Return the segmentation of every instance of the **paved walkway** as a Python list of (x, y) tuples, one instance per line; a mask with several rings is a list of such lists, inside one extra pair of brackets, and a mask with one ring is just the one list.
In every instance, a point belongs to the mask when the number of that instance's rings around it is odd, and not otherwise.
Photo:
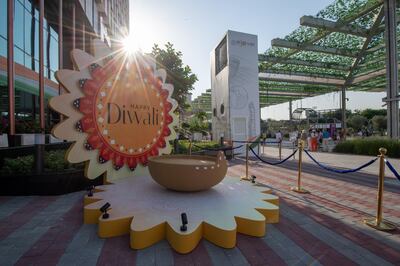
[[(363, 225), (362, 218), (374, 216), (376, 205), (376, 189), (369, 180), (375, 176), (366, 173), (352, 174), (343, 179), (316, 171), (314, 166), (307, 166), (303, 176), (304, 187), (310, 190), (313, 194), (301, 195), (289, 191), (289, 187), (296, 183), (296, 162), (291, 162), (286, 166), (270, 166), (253, 161), (250, 166), (250, 173), (256, 175), (259, 182), (273, 188), (274, 192), (280, 196), (281, 219), (279, 223), (267, 226), (267, 235), (261, 239), (238, 234), (237, 245), (234, 249), (223, 249), (203, 240), (191, 254), (181, 255), (173, 251), (165, 241), (143, 250), (135, 251), (129, 248), (129, 236), (125, 236), (108, 239), (99, 239), (96, 233), (97, 225), (82, 225), (82, 192), (55, 197), (0, 197), (0, 265), (167, 265), (358, 265), (400, 265), (400, 229), (390, 233), (376, 231)], [(391, 191), (385, 191), (384, 206), (384, 217), (400, 225), (400, 188), (392, 184)], [(228, 176), (240, 176), (244, 174), (244, 161), (240, 157), (230, 162)]]
[[(359, 166), (365, 163), (374, 158), (373, 156), (355, 155), (324, 152), (311, 152), (314, 158), (315, 158), (320, 162), (326, 165), (339, 168), (354, 168)], [(279, 158), (279, 149), (274, 146), (265, 146), (263, 155), (266, 157), (277, 159)], [(361, 172), (366, 173), (377, 176), (379, 168), (378, 162), (371, 165), (361, 170)], [(400, 159), (392, 158), (387, 158), (398, 171), (400, 172)], [(290, 155), (294, 150), (290, 148), (282, 148), (282, 159)], [(314, 164), (309, 158), (308, 156), (304, 154), (303, 159), (304, 162)], [(388, 168), (386, 168), (386, 177), (394, 178), (394, 176)], [(260, 151), (262, 154), (263, 149), (260, 147)]]

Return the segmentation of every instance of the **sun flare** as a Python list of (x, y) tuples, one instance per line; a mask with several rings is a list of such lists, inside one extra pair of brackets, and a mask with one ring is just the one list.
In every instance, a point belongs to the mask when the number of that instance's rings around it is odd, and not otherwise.
[(132, 35), (131, 34), (127, 36), (122, 40), (122, 42), (124, 51), (129, 54), (133, 54), (137, 52), (142, 50), (141, 46), (138, 40), (138, 38), (136, 38)]

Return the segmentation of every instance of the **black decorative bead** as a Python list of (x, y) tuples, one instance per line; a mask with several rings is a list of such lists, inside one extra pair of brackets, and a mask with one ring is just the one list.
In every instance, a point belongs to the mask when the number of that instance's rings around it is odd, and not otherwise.
[(91, 64), (89, 68), (91, 72), (92, 71), (96, 69), (96, 68), (100, 67), (100, 65), (96, 63), (92, 63), (94, 64)]
[(79, 82), (80, 89), (81, 87), (82, 89), (87, 79), (80, 79)]
[(82, 125), (80, 121), (78, 121), (75, 126), (76, 130), (80, 132), (84, 132), (83, 131)]
[(98, 159), (99, 163), (103, 164), (107, 162), (107, 160), (106, 160), (101, 156), (99, 156)]
[(93, 148), (87, 141), (84, 145), (87, 150), (93, 150)]
[(79, 109), (80, 105), (80, 99), (75, 99), (77, 100), (74, 100), (73, 104), (75, 108)]

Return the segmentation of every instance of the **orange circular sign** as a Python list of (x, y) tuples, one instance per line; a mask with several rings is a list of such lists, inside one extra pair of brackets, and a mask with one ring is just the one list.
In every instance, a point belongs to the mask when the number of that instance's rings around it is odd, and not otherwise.
[(90, 66), (92, 79), (85, 79), (80, 81), (80, 86), (86, 96), (77, 100), (73, 103), (85, 116), (76, 124), (79, 131), (89, 133), (85, 147), (89, 150), (96, 149), (100, 150), (98, 161), (103, 164), (112, 159), (115, 169), (120, 169), (125, 163), (133, 171), (139, 162), (146, 166), (149, 156), (159, 155), (159, 149), (166, 146), (165, 138), (171, 134), (168, 125), (173, 121), (169, 113), (173, 105), (168, 101), (169, 91), (162, 87), (163, 82), (154, 76), (153, 69), (140, 62), (128, 62), (111, 59), (104, 67), (94, 64)]

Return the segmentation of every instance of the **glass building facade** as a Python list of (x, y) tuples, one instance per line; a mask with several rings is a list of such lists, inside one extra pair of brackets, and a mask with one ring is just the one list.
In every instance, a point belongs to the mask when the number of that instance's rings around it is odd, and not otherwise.
[[(31, 0), (14, 0), (14, 58), (15, 62), (38, 73), (39, 71), (39, 11), (37, 7), (33, 5)], [(44, 66), (45, 70), (44, 77), (55, 81), (54, 74), (57, 69), (59, 64), (58, 60), (59, 56), (58, 51), (58, 40), (57, 25), (51, 25), (44, 17)], [(7, 0), (0, 0), (0, 55), (7, 58)]]
[[(15, 123), (16, 133), (31, 133), (39, 131), (39, 86), (38, 79), (33, 76), (38, 76), (39, 70), (39, 11), (34, 1), (28, 0), (14, 0), (14, 21), (13, 25), (14, 43), (14, 56), (15, 70), (16, 74), (14, 87), (15, 99)], [(50, 128), (54, 122), (58, 121), (58, 115), (50, 110), (47, 103), (50, 97), (57, 94), (57, 82), (54, 75), (59, 66), (59, 58), (57, 25), (49, 23), (44, 17), (43, 41), (44, 47), (44, 75), (45, 79), (51, 80), (53, 86), (46, 86), (45, 91), (45, 106), (46, 128)], [(2, 131), (7, 131), (8, 125), (8, 97), (7, 70), (2, 67), (0, 74), (0, 93), (1, 101), (0, 109), (2, 116)], [(7, 0), (0, 0), (0, 55), (3, 62), (7, 59)]]
[[(48, 108), (48, 101), (51, 97), (60, 94), (59, 86), (55, 78), (55, 73), (59, 68), (62, 61), (62, 68), (73, 68), (69, 56), (70, 51), (74, 48), (82, 49), (90, 53), (92, 39), (99, 38), (105, 41), (108, 45), (112, 46), (111, 39), (116, 38), (118, 34), (113, 29), (128, 28), (129, 20), (128, 12), (129, 8), (128, 0), (44, 0), (43, 29), (43, 47), (44, 107), (44, 114), (40, 112), (40, 58), (39, 25), (40, 19), (39, 4), (41, 0), (0, 0), (0, 110), (1, 116), (0, 133), (10, 133), (9, 109), (10, 105), (8, 77), (8, 58), (7, 54), (8, 40), (8, 3), (12, 2), (14, 6), (14, 17), (12, 28), (14, 41), (13, 45), (14, 81), (13, 87), (14, 95), (13, 104), (15, 117), (14, 121), (16, 134), (37, 132), (41, 131), (39, 123), (41, 117), (45, 117), (45, 129), (48, 133), (59, 117)], [(115, 25), (115, 21), (121, 22), (121, 25)]]

